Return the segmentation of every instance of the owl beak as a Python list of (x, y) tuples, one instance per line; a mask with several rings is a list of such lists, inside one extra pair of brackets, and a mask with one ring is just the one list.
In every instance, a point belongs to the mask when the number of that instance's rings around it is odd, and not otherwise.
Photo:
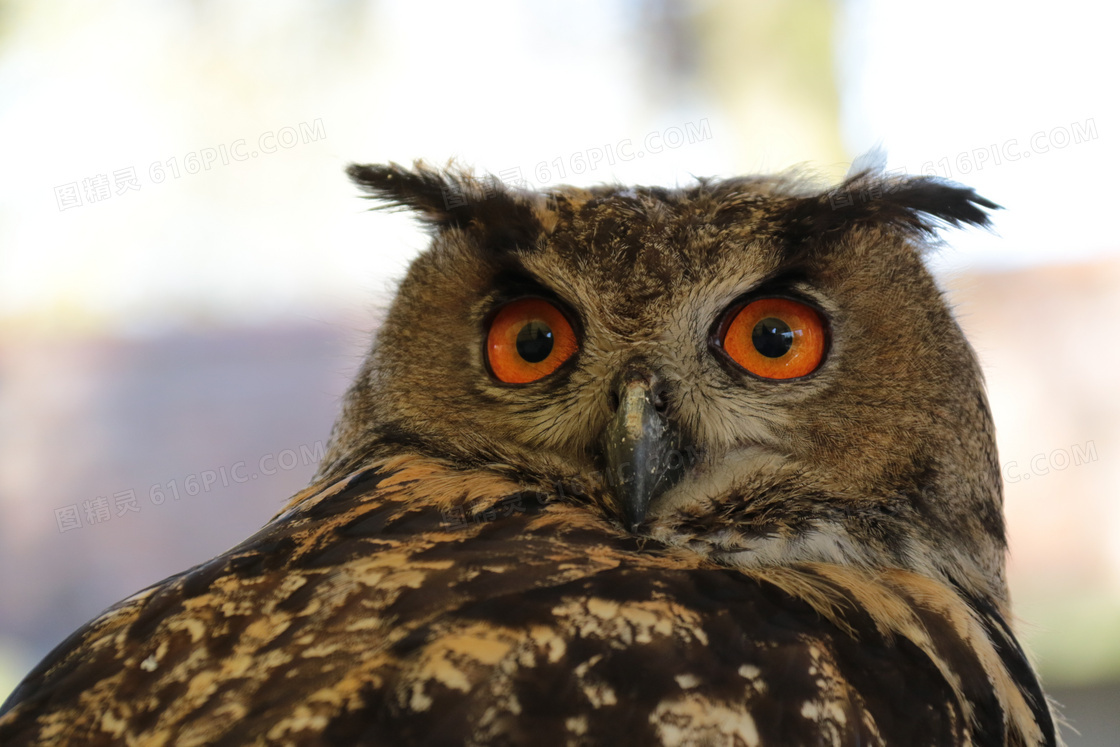
[(656, 390), (652, 377), (634, 375), (625, 377), (616, 388), (618, 406), (605, 434), (604, 451), (608, 472), (608, 481), (613, 487), (626, 526), (632, 531), (642, 523), (652, 500), (670, 487), (680, 476), (683, 460), (677, 448), (677, 439), (663, 413), (662, 397)]

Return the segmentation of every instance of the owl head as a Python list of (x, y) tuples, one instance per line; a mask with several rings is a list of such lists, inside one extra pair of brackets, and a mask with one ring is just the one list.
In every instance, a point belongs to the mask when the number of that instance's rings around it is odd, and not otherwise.
[(458, 467), (499, 471), (555, 499), (576, 502), (618, 531), (640, 535), (735, 567), (823, 562), (917, 570), (1002, 605), (1006, 600), (1001, 485), (992, 422), (977, 361), (922, 259), (942, 226), (986, 225), (993, 204), (966, 188), (929, 177), (891, 177), (865, 170), (828, 189), (790, 176), (707, 179), (681, 189), (612, 186), (525, 191), (463, 171), (392, 165), (350, 166), (349, 176), (383, 206), (410, 208), (431, 231), (432, 245), (412, 263), (345, 404), (320, 474), (337, 477), (374, 459), (405, 453), (422, 453)]

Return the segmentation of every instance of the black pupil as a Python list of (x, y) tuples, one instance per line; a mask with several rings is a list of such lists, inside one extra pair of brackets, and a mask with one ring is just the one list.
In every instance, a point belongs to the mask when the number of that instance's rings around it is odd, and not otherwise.
[(770, 358), (778, 358), (786, 354), (793, 345), (794, 334), (788, 325), (780, 319), (769, 317), (758, 322), (755, 326), (752, 333), (752, 342), (759, 353)]
[(554, 344), (552, 330), (545, 322), (537, 320), (530, 322), (522, 327), (518, 333), (516, 341), (516, 348), (519, 355), (526, 361), (530, 363), (537, 363), (546, 359), (551, 352)]

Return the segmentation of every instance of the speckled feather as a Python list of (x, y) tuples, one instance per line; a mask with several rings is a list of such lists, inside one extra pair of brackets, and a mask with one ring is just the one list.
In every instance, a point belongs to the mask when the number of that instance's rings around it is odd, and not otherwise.
[(230, 552), (120, 602), (67, 640), (11, 696), (15, 706), (0, 719), (0, 744), (26, 744), (539, 744), (945, 745), (1042, 743), (1049, 718), (1025, 661), (993, 611), (970, 608), (954, 591), (905, 571), (870, 573), (816, 564), (747, 572), (723, 568), (688, 553), (635, 537), (575, 505), (535, 493), (494, 474), (458, 471), (427, 460), (400, 458), (303, 493), (291, 508)]

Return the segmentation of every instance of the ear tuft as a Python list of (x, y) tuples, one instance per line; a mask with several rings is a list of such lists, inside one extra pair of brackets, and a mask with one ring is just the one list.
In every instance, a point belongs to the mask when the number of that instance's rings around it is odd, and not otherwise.
[(909, 233), (934, 236), (943, 225), (958, 227), (965, 225), (990, 227), (990, 218), (986, 210), (1001, 209), (999, 205), (980, 196), (972, 189), (932, 176), (887, 176), (877, 168), (866, 168), (847, 178), (837, 187), (826, 192), (795, 199), (786, 224), (786, 236), (794, 243), (800, 243), (860, 226), (878, 225), (891, 226)]
[(932, 176), (910, 176), (888, 177), (877, 171), (864, 170), (845, 180), (841, 187), (853, 195), (862, 194), (871, 198), (867, 200), (867, 212), (883, 220), (904, 224), (918, 231), (933, 234), (942, 222), (953, 227), (960, 227), (965, 224), (986, 227), (990, 227), (990, 216), (985, 210), (999, 210), (1001, 206), (978, 195), (974, 189)]
[(450, 166), (442, 171), (417, 161), (411, 170), (392, 162), (386, 165), (351, 164), (347, 169), (348, 176), (366, 192), (368, 198), (382, 201), (384, 207), (399, 207), (414, 210), (420, 219), (435, 229), (461, 228), (479, 233), (495, 248), (529, 247), (535, 243), (541, 232), (541, 224), (535, 212), (533, 195), (512, 191), (494, 176), (475, 177), (471, 172)]
[(456, 197), (461, 190), (461, 176), (436, 170), (418, 162), (412, 171), (395, 163), (370, 165), (352, 164), (346, 170), (347, 175), (366, 192), (368, 198), (383, 201), (387, 207), (401, 207), (416, 211), (421, 219), (434, 225), (442, 225), (452, 221), (452, 211), (456, 205)]

